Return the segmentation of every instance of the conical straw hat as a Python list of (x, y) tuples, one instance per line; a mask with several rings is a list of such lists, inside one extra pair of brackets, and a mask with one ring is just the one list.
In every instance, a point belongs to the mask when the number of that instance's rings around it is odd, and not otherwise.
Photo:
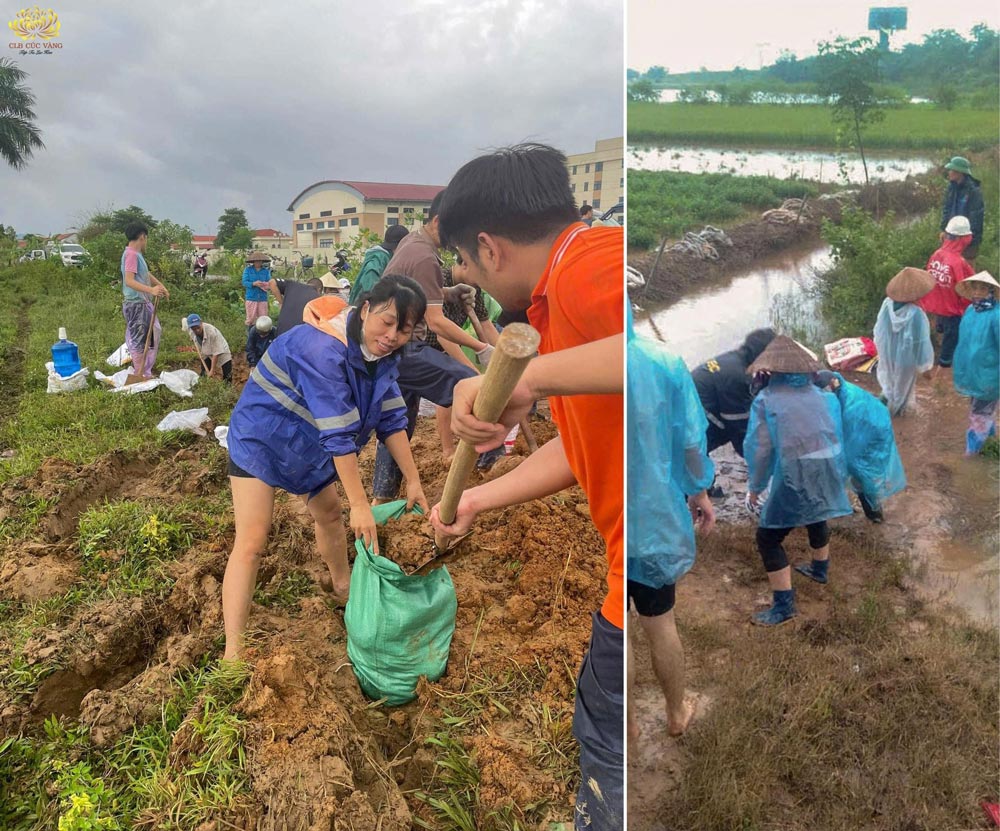
[(269, 255), (262, 251), (253, 251), (246, 259), (247, 262), (263, 261), (267, 261), (271, 259)]
[(1000, 294), (997, 290), (1000, 289), (1000, 284), (988, 272), (984, 270), (965, 279), (956, 284), (955, 291), (961, 296), (966, 299), (971, 299), (971, 295), (968, 291), (972, 287), (966, 284), (975, 283), (973, 282), (984, 283), (994, 288), (994, 295)]
[(886, 287), (886, 294), (891, 300), (902, 303), (909, 302), (915, 302), (930, 292), (936, 284), (934, 277), (927, 271), (911, 267), (905, 267), (890, 280)]
[(748, 374), (754, 374), (761, 371), (766, 371), (782, 373), (810, 373), (818, 371), (823, 368), (819, 361), (812, 357), (806, 349), (787, 336), (780, 335), (775, 337), (761, 355), (748, 368)]

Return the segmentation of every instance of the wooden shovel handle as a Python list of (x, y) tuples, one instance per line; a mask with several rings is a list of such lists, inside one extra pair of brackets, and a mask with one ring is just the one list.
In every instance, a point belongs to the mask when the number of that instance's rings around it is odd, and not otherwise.
[[(526, 366), (537, 351), (540, 341), (540, 334), (528, 324), (513, 323), (503, 329), (484, 375), (482, 385), (473, 406), (473, 414), (481, 421), (495, 423), (503, 411)], [(477, 455), (475, 447), (464, 440), (460, 440), (451, 464), (439, 508), (439, 515), (442, 522), (448, 525), (454, 521), (459, 500), (475, 463)]]

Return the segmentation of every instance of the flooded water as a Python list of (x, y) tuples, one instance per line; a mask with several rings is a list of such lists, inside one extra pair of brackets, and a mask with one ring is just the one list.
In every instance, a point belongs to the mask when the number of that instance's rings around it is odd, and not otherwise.
[(816, 249), (793, 250), (759, 261), (753, 268), (721, 284), (711, 284), (664, 309), (651, 309), (648, 317), (636, 323), (636, 329), (648, 337), (664, 341), (672, 352), (681, 356), (690, 368), (711, 356), (739, 347), (748, 332), (757, 328), (772, 326), (815, 344), (822, 341), (824, 332), (817, 310), (817, 301), (813, 290), (816, 273), (826, 270), (831, 264), (829, 246)]
[[(864, 184), (864, 169), (860, 157), (852, 154), (808, 150), (748, 149), (696, 146), (679, 146), (659, 147), (628, 145), (628, 165), (629, 169), (674, 171), (692, 173), (724, 173), (740, 176), (761, 175), (784, 179), (794, 178), (845, 184)], [(900, 181), (908, 176), (922, 173), (932, 168), (935, 162), (927, 156), (894, 154), (868, 154), (868, 170), (871, 180)]]

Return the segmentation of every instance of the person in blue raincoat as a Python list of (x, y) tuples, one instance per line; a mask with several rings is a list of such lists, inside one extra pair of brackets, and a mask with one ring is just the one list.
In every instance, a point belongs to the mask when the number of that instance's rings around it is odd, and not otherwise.
[(884, 521), (882, 505), (886, 499), (906, 488), (906, 478), (895, 440), (891, 417), (886, 407), (875, 397), (857, 385), (847, 382), (840, 373), (823, 371), (818, 373), (818, 384), (833, 391), (840, 402), (843, 426), (845, 451), (850, 484), (856, 493), (867, 518), (877, 524)]
[(415, 503), (428, 510), (406, 433), (406, 407), (397, 384), (397, 351), (408, 341), (426, 310), (426, 300), (418, 284), (406, 277), (386, 275), (356, 309), (334, 295), (322, 297), (306, 305), (304, 323), (275, 340), (254, 369), (231, 416), (227, 440), (236, 532), (223, 583), (223, 609), (226, 637), (225, 659), (238, 659), (260, 560), (271, 529), (275, 488), (303, 496), (315, 523), (317, 547), (330, 572), (334, 594), (346, 600), (350, 583), (346, 536), (336, 484), (339, 479), (350, 503), (350, 525), (356, 537), (378, 553), (375, 521), (360, 477), (357, 455), (374, 432), (386, 445), (404, 473), (408, 508)]
[[(627, 319), (627, 402), (628, 436), (627, 497), (629, 508), (627, 522), (627, 591), (650, 645), (654, 671), (665, 697), (668, 735), (681, 736), (693, 716), (693, 706), (684, 699), (684, 655), (673, 614), (676, 582), (692, 567), (695, 557), (695, 525), (706, 534), (714, 524), (714, 510), (706, 491), (714, 476), (713, 464), (707, 455), (706, 418), (693, 379), (681, 359), (667, 352), (662, 344), (635, 335), (630, 314)], [(634, 666), (629, 646), (629, 687), (633, 686)], [(637, 724), (629, 718), (629, 733), (635, 739), (638, 735)]]
[(747, 506), (760, 517), (756, 540), (773, 594), (773, 606), (753, 616), (753, 622), (762, 625), (780, 625), (796, 615), (790, 568), (782, 543), (793, 529), (806, 526), (813, 562), (796, 566), (796, 570), (820, 583), (826, 583), (829, 554), (829, 519), (853, 513), (846, 491), (847, 469), (840, 405), (834, 395), (820, 390), (813, 382), (813, 374), (821, 369), (820, 364), (790, 337), (777, 336), (748, 370), (751, 374), (770, 372), (769, 385), (757, 395), (753, 403), (744, 448), (749, 473)]
[(971, 398), (970, 421), (966, 439), (966, 456), (972, 456), (981, 452), (987, 439), (996, 435), (996, 421), (998, 401), (1000, 397), (1000, 310), (998, 306), (997, 295), (1000, 284), (985, 270), (968, 278), (956, 286), (956, 291), (972, 302), (963, 315), (959, 330), (959, 339), (955, 354), (953, 376), (955, 387), (960, 394)]
[(878, 354), (877, 377), (882, 390), (882, 395), (892, 416), (900, 415), (910, 407), (915, 395), (917, 373), (928, 373), (934, 365), (933, 346), (930, 337), (930, 325), (926, 314), (916, 302), (933, 290), (936, 284), (932, 275), (924, 270), (908, 267), (896, 274), (886, 286), (886, 297), (879, 311), (873, 334)]

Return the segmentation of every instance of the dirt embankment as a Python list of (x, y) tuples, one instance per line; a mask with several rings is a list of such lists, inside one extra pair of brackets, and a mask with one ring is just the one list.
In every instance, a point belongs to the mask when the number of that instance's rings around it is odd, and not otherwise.
[[(458, 599), (457, 625), (447, 673), (438, 683), (421, 685), (416, 702), (391, 710), (375, 707), (361, 693), (347, 658), (343, 613), (321, 587), (327, 570), (315, 554), (310, 520), (298, 499), (279, 498), (269, 547), (257, 581), (263, 596), (275, 596), (290, 577), (306, 575), (304, 595), (293, 601), (255, 604), (250, 615), (249, 653), (254, 672), (237, 710), (246, 716), (252, 810), (226, 815), (204, 828), (375, 829), (407, 831), (419, 815), (433, 825), (436, 816), (414, 793), (439, 790), (444, 751), (425, 741), (444, 730), (479, 770), (475, 820), (485, 829), (492, 811), (510, 811), (524, 823), (571, 819), (574, 763), (570, 729), (574, 676), (589, 635), (589, 611), (600, 606), (605, 589), (606, 558), (581, 490), (576, 489), (521, 507), (486, 514), (449, 564)], [(168, 581), (162, 594), (103, 598), (77, 608), (66, 621), (38, 628), (21, 651), (28, 668), (54, 667), (30, 696), (0, 691), (0, 735), (39, 731), (41, 721), (53, 713), (88, 724), (93, 746), (106, 749), (133, 727), (157, 719), (178, 672), (221, 652), (221, 584), (232, 541), (231, 515), (206, 516), (207, 537), (166, 566)], [(154, 500), (169, 505), (226, 489), (225, 456), (207, 440), (193, 447), (143, 462), (117, 453), (82, 468), (51, 460), (38, 475), (13, 484), (0, 497), (0, 511), (15, 507), (19, 490), (42, 494), (51, 507), (40, 520), (35, 541), (8, 544), (0, 573), (0, 601), (54, 599), (84, 579), (75, 531), (80, 514), (101, 499)], [(412, 445), (427, 496), (434, 504), (447, 475), (432, 420), (422, 419)], [(540, 444), (556, 435), (553, 424), (541, 415), (532, 423)], [(516, 466), (527, 451), (521, 437), (515, 455), (502, 460), (490, 477)], [(374, 446), (362, 455), (362, 476), (370, 482)], [(189, 737), (174, 738), (178, 760)], [(462, 714), (449, 728), (441, 720), (447, 713)]]
[(825, 195), (808, 201), (800, 213), (796, 207), (791, 216), (775, 216), (770, 220), (763, 218), (725, 229), (733, 245), (714, 245), (718, 258), (704, 258), (688, 251), (671, 251), (669, 241), (657, 263), (658, 249), (629, 257), (629, 265), (644, 275), (647, 286), (631, 291), (631, 299), (641, 305), (660, 305), (677, 300), (695, 286), (745, 269), (759, 258), (785, 249), (819, 240), (823, 220), (839, 221), (843, 207), (852, 204), (881, 217), (891, 210), (900, 217), (925, 212), (939, 202), (939, 187), (930, 176), (925, 175), (898, 182), (878, 183), (854, 191)]

